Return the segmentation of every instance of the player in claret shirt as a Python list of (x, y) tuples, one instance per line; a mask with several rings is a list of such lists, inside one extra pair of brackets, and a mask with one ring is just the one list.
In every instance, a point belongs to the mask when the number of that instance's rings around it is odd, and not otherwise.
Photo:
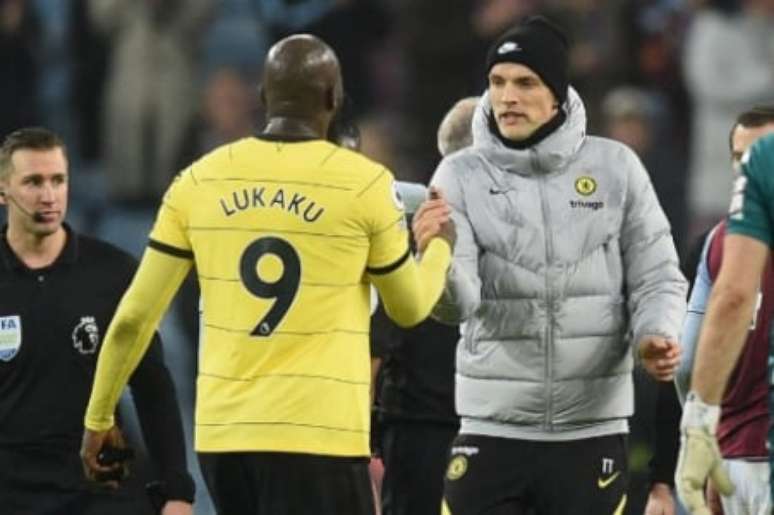
[[(756, 304), (765, 266), (769, 261), (774, 238), (774, 135), (769, 134), (756, 141), (740, 160), (739, 175), (735, 183), (723, 246), (723, 261), (713, 287), (700, 335), (695, 363), (681, 423), (682, 440), (676, 476), (676, 486), (680, 496), (692, 513), (708, 513), (703, 494), (703, 486), (709, 476), (713, 485), (721, 494), (728, 496), (734, 492), (734, 487), (724, 466), (716, 436), (720, 414), (720, 404), (726, 389), (726, 385), (743, 350)], [(771, 449), (769, 444), (769, 462)]]
[[(732, 482), (745, 486), (737, 490), (733, 496), (708, 499), (708, 504), (713, 505), (721, 502), (726, 515), (747, 514), (770, 514), (770, 499), (766, 443), (769, 421), (768, 390), (768, 364), (770, 323), (774, 308), (774, 279), (770, 262), (763, 276), (755, 311), (752, 315), (744, 349), (724, 394), (717, 434), (720, 450)], [(676, 378), (678, 388), (683, 396), (688, 392), (696, 347), (707, 303), (723, 259), (723, 244), (727, 223), (725, 219), (714, 227), (704, 243), (683, 331), (684, 358)], [(733, 164), (737, 168), (745, 150), (761, 136), (774, 132), (774, 106), (761, 106), (742, 113), (735, 122), (730, 139)]]

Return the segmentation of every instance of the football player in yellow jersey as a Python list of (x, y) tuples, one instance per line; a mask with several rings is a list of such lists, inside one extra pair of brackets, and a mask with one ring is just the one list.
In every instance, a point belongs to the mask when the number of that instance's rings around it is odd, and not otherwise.
[(389, 316), (405, 327), (425, 319), (441, 294), (455, 236), (449, 207), (439, 193), (421, 206), (413, 221), (420, 261), (410, 255), (401, 198), (395, 193), (392, 175), (380, 164), (323, 140), (342, 99), (341, 75), (336, 55), (321, 39), (299, 34), (278, 42), (267, 54), (261, 94), (269, 120), (262, 134), (214, 150), (180, 174), (165, 196), (140, 267), (106, 335), (86, 416), (82, 455), (87, 476), (105, 470), (95, 460), (113, 420), (114, 407), (130, 373), (146, 349), (149, 338), (189, 269), (195, 264), (202, 292), (203, 314), (194, 441), (204, 476), (220, 515), (372, 514), (373, 504), (367, 469), (369, 450), (369, 283), (376, 285)]

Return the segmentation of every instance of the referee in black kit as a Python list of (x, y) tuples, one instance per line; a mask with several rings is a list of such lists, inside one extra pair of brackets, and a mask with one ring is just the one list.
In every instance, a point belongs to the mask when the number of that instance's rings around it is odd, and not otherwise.
[[(454, 377), (456, 349), (460, 334), (457, 326), (445, 325), (429, 319), (412, 328), (402, 329), (389, 319), (381, 306), (373, 317), (371, 332), (371, 349), (373, 357), (380, 358), (382, 363), (376, 390), (377, 400), (374, 439), (384, 463), (384, 476), (381, 493), (382, 515), (422, 515), (439, 513), (443, 495), (443, 481), (449, 458), (449, 450), (460, 426), (454, 403)], [(468, 97), (457, 102), (447, 113), (439, 126), (437, 139), (439, 152), (443, 157), (472, 144), (471, 121), (480, 98)], [(413, 213), (415, 208), (408, 195), (404, 195), (407, 213)]]
[[(57, 135), (43, 128), (25, 128), (8, 135), (0, 150), (0, 203), (7, 208), (7, 223), (0, 234), (0, 512), (4, 515), (139, 515), (153, 512), (146, 496), (119, 483), (124, 467), (117, 464), (115, 481), (104, 481), (105, 487), (96, 489), (86, 482), (78, 453), (85, 411), (102, 338), (121, 297), (128, 286), (137, 265), (131, 256), (106, 243), (79, 235), (63, 222), (67, 207), (68, 165), (64, 143)], [(153, 459), (164, 501), (159, 503), (164, 515), (191, 515), (195, 487), (186, 467), (184, 436), (173, 383), (163, 360), (159, 336), (129, 382), (147, 446)], [(117, 431), (110, 442), (118, 449), (123, 445)]]

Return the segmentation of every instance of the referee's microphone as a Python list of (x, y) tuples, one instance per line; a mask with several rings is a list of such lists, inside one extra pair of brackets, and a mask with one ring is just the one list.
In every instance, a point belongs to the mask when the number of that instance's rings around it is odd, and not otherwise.
[(30, 218), (37, 223), (43, 223), (46, 221), (44, 216), (38, 212), (29, 212), (17, 202), (13, 196), (8, 193), (4, 191), (0, 191), (0, 196), (11, 201), (21, 212)]

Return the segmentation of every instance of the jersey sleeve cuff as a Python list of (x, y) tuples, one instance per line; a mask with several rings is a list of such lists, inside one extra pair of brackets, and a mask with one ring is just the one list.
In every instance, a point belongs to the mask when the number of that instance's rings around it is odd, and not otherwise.
[(179, 472), (169, 475), (165, 478), (166, 496), (169, 501), (182, 501), (193, 504), (195, 495), (195, 483), (188, 472)]
[(149, 240), (148, 247), (168, 255), (184, 259), (193, 259), (195, 254), (190, 250), (184, 249), (167, 244), (151, 238)]
[(757, 240), (765, 244), (769, 247), (772, 247), (772, 240), (765, 230), (759, 229), (755, 227), (733, 223), (733, 219), (731, 219), (726, 230), (726, 234), (732, 234), (744, 236)]
[(385, 275), (397, 269), (407, 261), (411, 254), (410, 249), (407, 248), (405, 252), (402, 256), (392, 263), (388, 265), (381, 267), (367, 267), (366, 270), (368, 274), (373, 275)]
[(451, 255), (453, 251), (451, 244), (444, 238), (439, 236), (435, 236), (437, 237), (432, 238), (428, 246), (428, 251), (430, 247), (438, 247), (438, 252), (441, 252), (441, 248), (445, 248), (445, 254)]
[(92, 417), (87, 414), (84, 420), (84, 427), (89, 430), (94, 431), (100, 432), (107, 431), (115, 425), (115, 421), (113, 416), (111, 415), (107, 417)]

